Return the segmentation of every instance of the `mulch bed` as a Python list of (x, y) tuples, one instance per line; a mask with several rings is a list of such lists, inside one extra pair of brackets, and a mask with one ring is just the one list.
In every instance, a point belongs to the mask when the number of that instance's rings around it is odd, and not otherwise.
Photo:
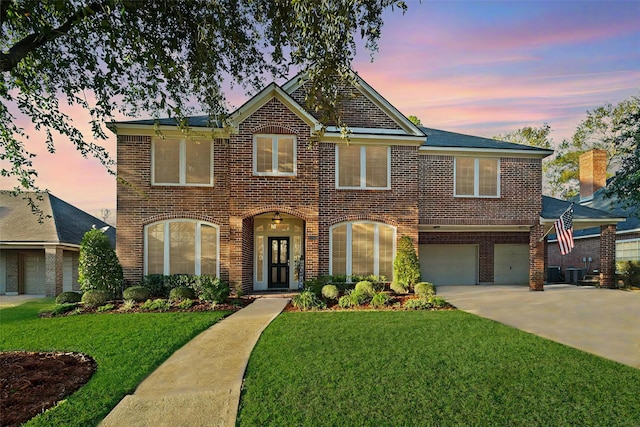
[(89, 356), (78, 353), (3, 352), (0, 355), (0, 398), (1, 406), (0, 427), (18, 426), (54, 405), (77, 390), (88, 381), (97, 368), (96, 362)]

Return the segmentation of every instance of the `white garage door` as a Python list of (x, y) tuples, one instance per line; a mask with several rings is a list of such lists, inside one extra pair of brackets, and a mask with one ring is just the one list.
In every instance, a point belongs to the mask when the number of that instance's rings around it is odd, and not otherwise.
[(24, 290), (25, 294), (36, 294), (41, 295), (45, 294), (45, 263), (44, 254), (24, 254)]
[(63, 257), (63, 291), (73, 291), (73, 257), (71, 253), (65, 253)]
[(0, 251), (0, 294), (2, 294), (6, 293), (6, 257), (4, 251)]
[(496, 244), (494, 247), (494, 284), (529, 284), (529, 246), (526, 244)]
[(437, 286), (442, 285), (474, 285), (477, 283), (478, 271), (478, 254), (477, 245), (463, 245), (419, 245), (419, 256), (421, 268), (421, 276), (423, 281), (428, 281), (433, 283)]

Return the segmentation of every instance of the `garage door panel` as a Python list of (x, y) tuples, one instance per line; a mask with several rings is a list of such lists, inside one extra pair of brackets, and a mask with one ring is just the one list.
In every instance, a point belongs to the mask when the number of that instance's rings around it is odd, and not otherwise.
[(39, 294), (37, 295), (45, 294), (45, 261), (44, 254), (24, 254), (24, 290), (25, 294)]
[(419, 254), (422, 280), (431, 282), (437, 285), (474, 285), (477, 283), (478, 259), (477, 254), (478, 252), (477, 245), (419, 245)]
[(529, 246), (526, 244), (496, 244), (494, 247), (494, 284), (527, 284), (529, 281)]

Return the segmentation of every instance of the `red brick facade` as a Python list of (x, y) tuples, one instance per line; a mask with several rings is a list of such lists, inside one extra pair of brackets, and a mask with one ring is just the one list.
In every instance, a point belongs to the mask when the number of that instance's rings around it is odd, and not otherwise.
[[(453, 198), (453, 156), (425, 155), (419, 151), (418, 143), (388, 140), (373, 141), (390, 145), (391, 189), (336, 189), (336, 144), (342, 141), (313, 141), (312, 129), (307, 119), (274, 96), (241, 120), (227, 139), (216, 140), (214, 144), (214, 187), (203, 187), (151, 185), (151, 136), (127, 135), (127, 129), (118, 130), (118, 174), (122, 181), (118, 183), (117, 251), (127, 280), (133, 284), (140, 280), (144, 271), (144, 226), (156, 221), (175, 218), (190, 218), (209, 222), (219, 227), (220, 277), (247, 292), (253, 291), (255, 268), (255, 216), (278, 212), (296, 217), (303, 221), (305, 274), (307, 278), (328, 273), (330, 260), (330, 226), (346, 221), (365, 220), (387, 224), (396, 228), (396, 239), (408, 234), (415, 243), (471, 243), (479, 245), (480, 282), (493, 282), (493, 245), (504, 243), (530, 244), (532, 259), (530, 269), (532, 288), (542, 287), (544, 253), (536, 243), (542, 233), (538, 224), (541, 200), (541, 159), (500, 157), (500, 198)], [(254, 138), (256, 134), (295, 134), (297, 146), (297, 172), (295, 176), (257, 176), (253, 171)], [(353, 89), (345, 104), (350, 127), (400, 129), (399, 125), (358, 89)], [(419, 233), (419, 227), (433, 224), (440, 225), (506, 227), (513, 231), (492, 231), (433, 233)], [(301, 87), (290, 96), (302, 105), (304, 93)]]

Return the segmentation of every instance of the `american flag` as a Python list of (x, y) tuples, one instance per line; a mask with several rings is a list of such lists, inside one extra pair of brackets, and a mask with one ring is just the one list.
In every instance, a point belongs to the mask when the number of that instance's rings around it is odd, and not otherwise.
[(573, 232), (572, 227), (573, 217), (572, 215), (573, 211), (570, 206), (560, 217), (554, 224), (556, 232), (559, 248), (562, 255), (565, 255), (571, 252), (574, 247)]

